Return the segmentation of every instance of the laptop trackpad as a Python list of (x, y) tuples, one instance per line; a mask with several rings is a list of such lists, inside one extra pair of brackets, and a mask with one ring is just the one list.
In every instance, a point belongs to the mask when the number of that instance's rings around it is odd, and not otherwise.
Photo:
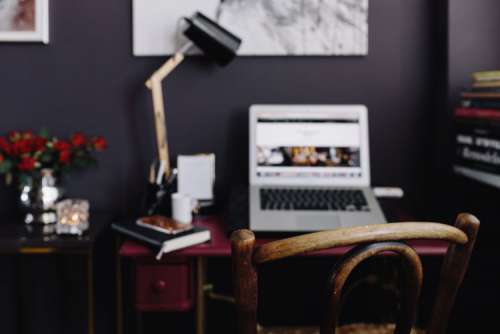
[(295, 217), (296, 226), (300, 229), (304, 228), (306, 230), (324, 230), (340, 228), (341, 224), (339, 216), (333, 215), (309, 215), (311, 214), (303, 215), (297, 214)]

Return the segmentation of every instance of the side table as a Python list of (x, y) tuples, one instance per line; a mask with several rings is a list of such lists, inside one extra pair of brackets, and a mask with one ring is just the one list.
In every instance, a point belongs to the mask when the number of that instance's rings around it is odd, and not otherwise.
[(88, 313), (88, 334), (95, 334), (94, 287), (94, 276), (93, 271), (94, 267), (93, 256), (94, 247), (97, 240), (100, 235), (109, 224), (111, 220), (104, 215), (91, 215), (89, 229), (81, 236), (60, 236), (54, 233), (48, 234), (42, 233), (42, 227), (38, 227), (34, 225), (26, 225), (18, 219), (4, 219), (0, 224), (0, 254), (7, 255), (49, 255), (54, 254), (77, 255), (82, 255), (86, 257), (87, 291)]

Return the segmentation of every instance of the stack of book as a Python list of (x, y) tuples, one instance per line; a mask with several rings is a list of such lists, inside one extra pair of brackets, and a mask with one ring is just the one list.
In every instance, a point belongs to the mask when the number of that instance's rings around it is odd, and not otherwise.
[(168, 253), (191, 246), (206, 242), (211, 239), (210, 231), (206, 228), (178, 222), (168, 217), (157, 215), (142, 217), (134, 221), (117, 222), (112, 224), (112, 229), (125, 236), (142, 243), (156, 252), (156, 259), (160, 260), (163, 254)]
[(463, 92), (462, 93), (463, 100), (462, 102), (465, 107), (482, 108), (489, 108), (500, 109), (500, 70), (498, 71), (489, 71), (472, 73), (473, 82), (471, 87)]
[(488, 184), (500, 187), (500, 71), (485, 71), (472, 73), (472, 86), (462, 92), (461, 105), (454, 110), (456, 130), (455, 143), (456, 150), (454, 168), (455, 172)]

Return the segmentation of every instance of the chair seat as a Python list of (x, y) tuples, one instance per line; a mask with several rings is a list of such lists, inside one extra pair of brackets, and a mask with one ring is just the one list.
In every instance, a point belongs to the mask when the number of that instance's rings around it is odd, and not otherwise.
[[(390, 334), (394, 333), (395, 324), (349, 324), (337, 328), (336, 334)], [(259, 327), (258, 334), (320, 334), (319, 329), (315, 327)], [(412, 330), (412, 334), (425, 334), (425, 331), (418, 329)]]

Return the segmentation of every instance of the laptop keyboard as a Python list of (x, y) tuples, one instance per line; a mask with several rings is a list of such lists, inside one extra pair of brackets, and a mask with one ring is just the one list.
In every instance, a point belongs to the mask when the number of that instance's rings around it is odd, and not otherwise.
[(361, 190), (341, 189), (312, 189), (292, 188), (288, 189), (280, 188), (260, 188), (260, 204), (262, 210), (308, 210), (331, 211), (370, 211), (365, 196)]

